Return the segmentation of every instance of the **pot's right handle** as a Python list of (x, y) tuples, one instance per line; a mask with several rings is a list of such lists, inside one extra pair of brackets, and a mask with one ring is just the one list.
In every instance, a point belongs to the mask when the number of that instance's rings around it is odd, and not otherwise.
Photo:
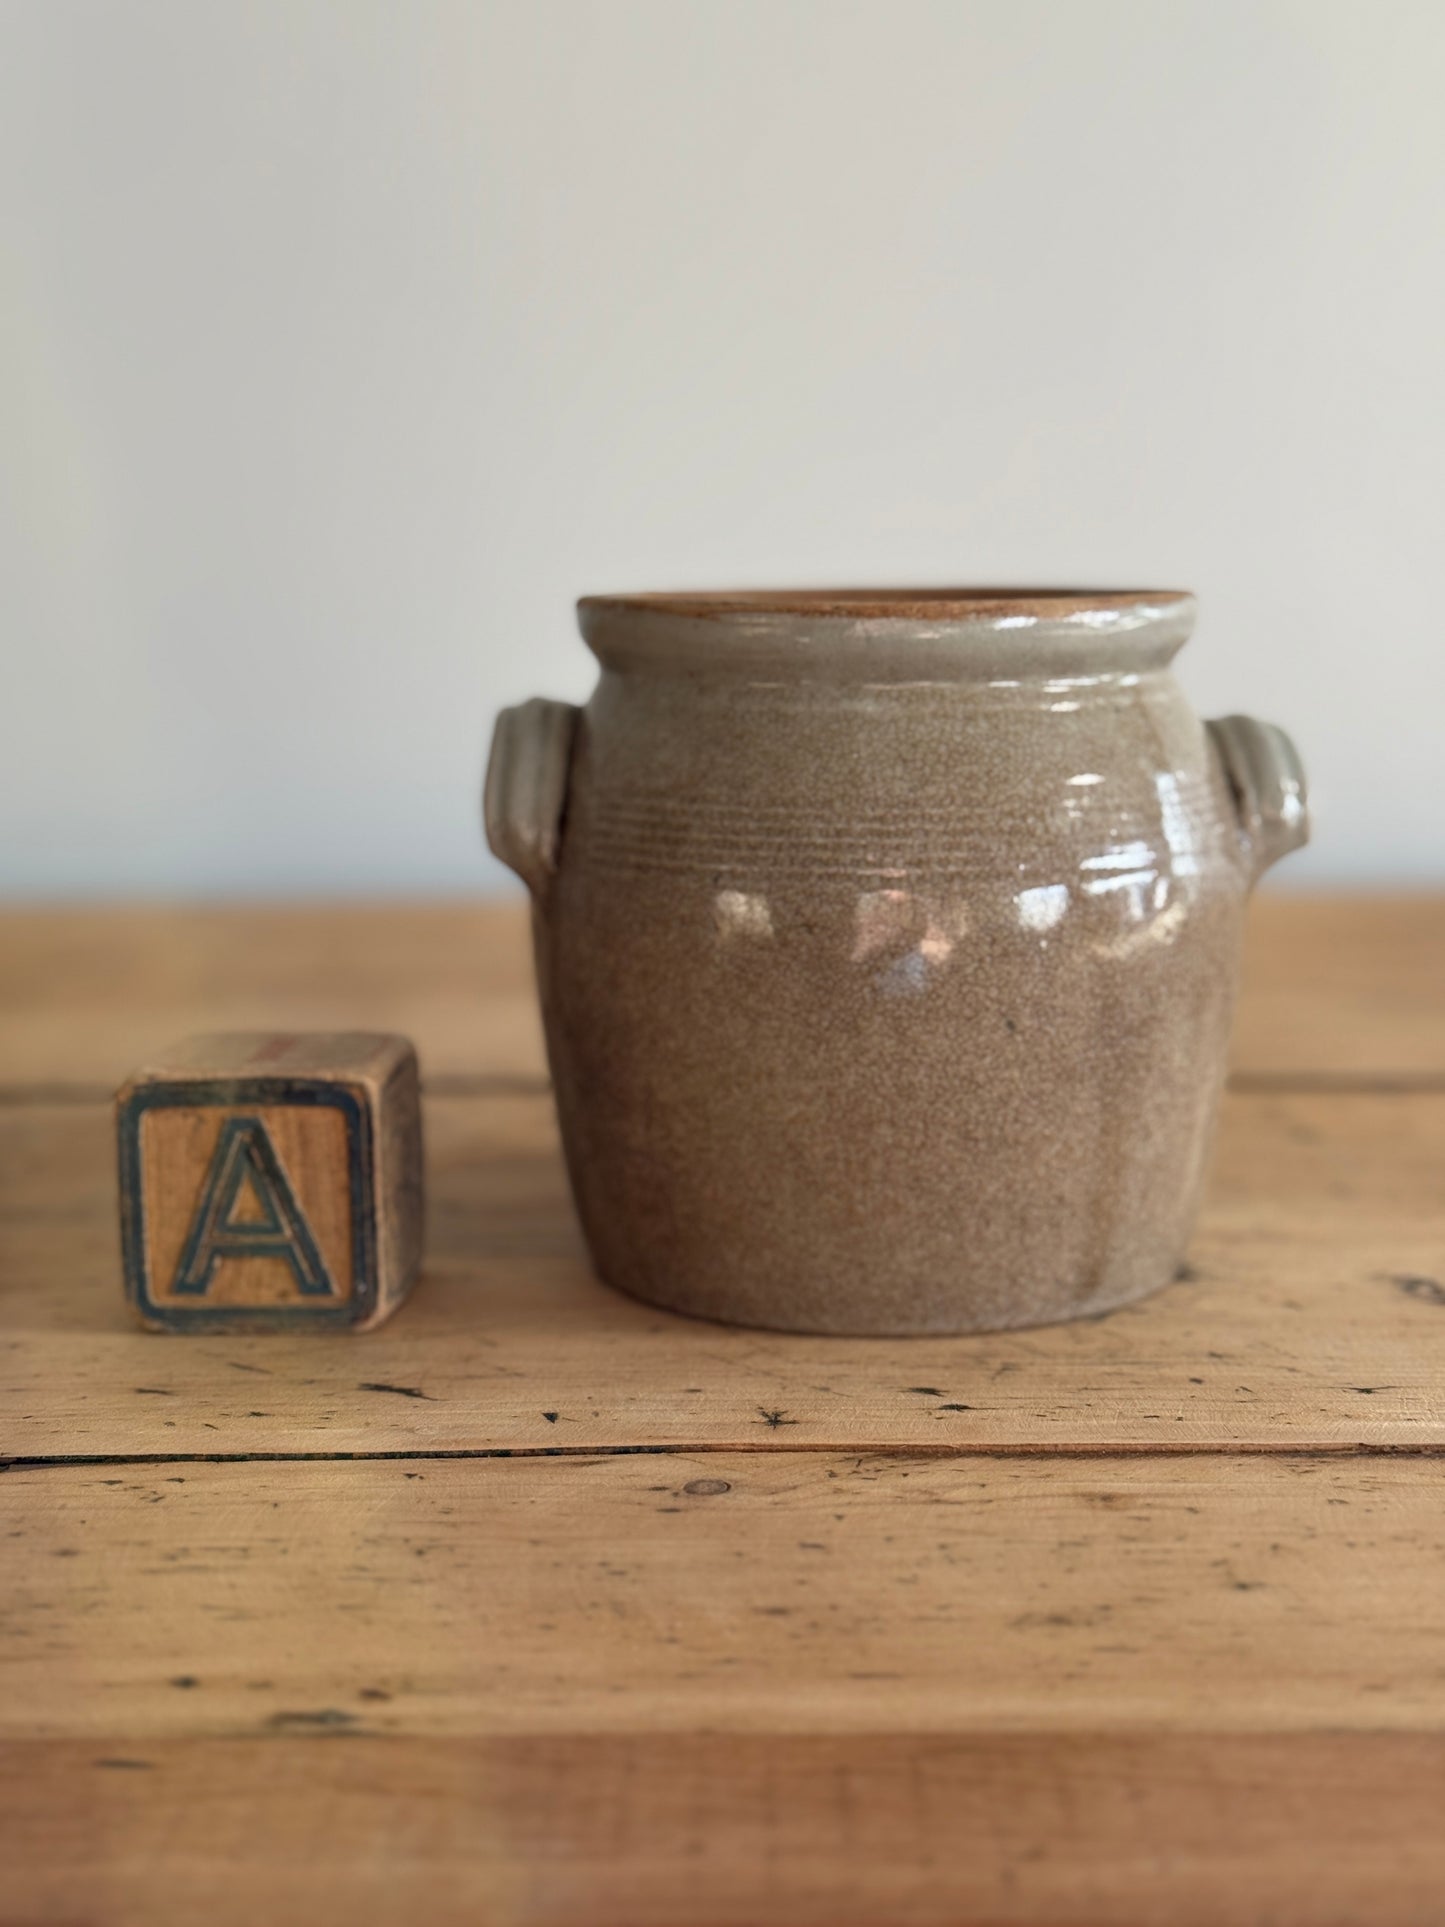
[(486, 836), (493, 853), (519, 875), (537, 900), (542, 898), (556, 869), (575, 729), (580, 711), (573, 704), (537, 698), (498, 713), (483, 792)]
[(1310, 827), (1307, 779), (1296, 747), (1283, 728), (1245, 716), (1236, 715), (1210, 721), (1206, 726), (1221, 759), (1234, 798), (1241, 826), (1253, 856), (1253, 875), (1256, 879), (1277, 860), (1308, 842)]

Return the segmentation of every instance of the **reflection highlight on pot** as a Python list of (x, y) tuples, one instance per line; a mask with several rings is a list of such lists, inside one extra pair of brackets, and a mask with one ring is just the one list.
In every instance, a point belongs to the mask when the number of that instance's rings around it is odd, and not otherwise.
[(1154, 848), (1145, 841), (1137, 839), (1128, 843), (1117, 845), (1101, 854), (1083, 859), (1080, 865), (1082, 871), (1093, 873), (1086, 877), (1081, 886), (1086, 896), (1097, 897), (1119, 892), (1126, 893), (1130, 913), (1137, 922), (1148, 913), (1148, 893), (1159, 879)]
[(875, 960), (883, 966), (877, 979), (880, 988), (890, 994), (912, 994), (926, 989), (931, 975), (946, 964), (969, 927), (966, 906), (952, 899), (896, 888), (861, 892), (854, 909), (854, 938), (850, 954), (851, 962), (862, 963)]
[(764, 941), (772, 939), (775, 934), (771, 909), (763, 894), (724, 888), (715, 894), (713, 906), (714, 926), (720, 938), (726, 942), (739, 940)]
[(1026, 930), (1042, 934), (1056, 927), (1066, 913), (1069, 905), (1070, 892), (1068, 884), (1049, 884), (1031, 887), (1017, 893), (1014, 898), (1020, 925)]

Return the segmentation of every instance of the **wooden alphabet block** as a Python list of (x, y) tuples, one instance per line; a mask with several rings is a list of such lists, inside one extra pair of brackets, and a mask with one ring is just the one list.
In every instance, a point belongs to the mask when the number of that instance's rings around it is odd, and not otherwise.
[(127, 1294), (145, 1323), (155, 1329), (211, 1333), (218, 1329), (371, 1327), (403, 1300), (419, 1262), (422, 1226), (421, 1132), (417, 1059), (403, 1037), (360, 1033), (224, 1033), (191, 1038), (133, 1074), (117, 1097), (122, 1243)]

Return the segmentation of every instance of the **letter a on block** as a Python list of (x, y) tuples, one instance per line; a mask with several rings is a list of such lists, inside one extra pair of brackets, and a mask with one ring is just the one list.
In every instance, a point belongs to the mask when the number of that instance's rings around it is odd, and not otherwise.
[[(238, 1116), (226, 1120), (204, 1181), (193, 1222), (185, 1243), (173, 1288), (176, 1293), (205, 1295), (221, 1262), (235, 1258), (279, 1258), (288, 1262), (300, 1293), (309, 1297), (337, 1295), (313, 1235), (261, 1118)], [(248, 1189), (257, 1209), (238, 1216), (243, 1194)]]

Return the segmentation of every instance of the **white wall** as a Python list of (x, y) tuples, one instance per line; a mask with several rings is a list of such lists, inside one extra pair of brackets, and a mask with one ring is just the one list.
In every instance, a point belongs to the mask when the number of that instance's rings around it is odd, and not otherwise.
[(22, 894), (502, 888), (477, 835), (475, 795), (492, 709), (533, 692), (582, 695), (591, 677), (569, 610), (582, 589), (785, 581), (1036, 578), (1197, 586), (1205, 614), (1182, 673), (1203, 710), (1247, 707), (1293, 728), (1317, 782), (1318, 842), (1286, 882), (1445, 881), (1445, 642), (1435, 604), (1445, 496), (1445, 6), (1431, 0), (667, 0), (0, 0), (0, 889)]

